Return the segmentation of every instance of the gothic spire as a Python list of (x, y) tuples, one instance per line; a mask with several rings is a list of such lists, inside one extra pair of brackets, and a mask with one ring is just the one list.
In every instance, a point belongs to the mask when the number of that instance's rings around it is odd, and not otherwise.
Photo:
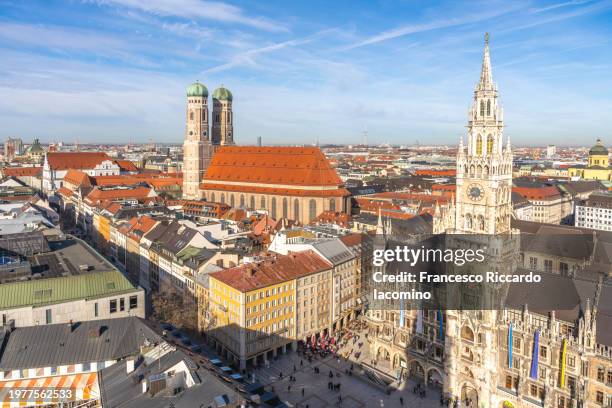
[(479, 90), (485, 90), (493, 88), (493, 82), (492, 77), (490, 57), (489, 46), (489, 34), (485, 32), (485, 44), (480, 79), (478, 87)]

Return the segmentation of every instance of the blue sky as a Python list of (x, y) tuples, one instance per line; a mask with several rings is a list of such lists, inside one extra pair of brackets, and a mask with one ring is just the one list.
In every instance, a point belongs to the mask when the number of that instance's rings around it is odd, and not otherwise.
[(367, 128), (369, 143), (455, 143), (465, 130), (467, 111), (480, 68), (484, 31), (490, 31), (494, 81), (498, 83), (505, 113), (506, 131), (515, 144), (591, 144), (598, 136), (612, 144), (612, 0), (500, 1), (323, 1), (293, 2), (279, 1), (209, 2), (197, 0), (168, 0), (12, 1), (0, 0), (0, 139), (10, 136), (47, 141), (82, 142), (145, 142), (151, 139), (161, 142), (179, 142), (183, 139), (185, 88), (196, 79), (213, 89), (222, 84), (233, 92), (236, 142), (250, 145), (261, 135), (265, 144), (358, 143)]

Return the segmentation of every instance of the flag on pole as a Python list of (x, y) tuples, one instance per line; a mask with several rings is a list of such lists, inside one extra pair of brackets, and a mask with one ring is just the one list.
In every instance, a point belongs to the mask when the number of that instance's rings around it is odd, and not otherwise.
[(511, 323), (509, 324), (508, 337), (508, 364), (509, 368), (513, 368), (513, 355), (512, 357), (513, 349), (513, 324)]
[(538, 377), (539, 349), (539, 330), (536, 330), (534, 336), (534, 342), (532, 358), (530, 374), (530, 378), (535, 379), (539, 378)]
[(565, 387), (565, 378), (566, 358), (566, 339), (563, 339), (562, 346), (561, 362), (560, 383), (560, 387), (563, 388)]

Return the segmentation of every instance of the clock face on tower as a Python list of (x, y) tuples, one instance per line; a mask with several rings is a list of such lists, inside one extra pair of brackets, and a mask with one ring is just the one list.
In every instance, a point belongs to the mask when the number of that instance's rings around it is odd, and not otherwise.
[(469, 198), (475, 201), (480, 201), (484, 196), (484, 192), (481, 186), (477, 184), (469, 184), (467, 190), (467, 194)]

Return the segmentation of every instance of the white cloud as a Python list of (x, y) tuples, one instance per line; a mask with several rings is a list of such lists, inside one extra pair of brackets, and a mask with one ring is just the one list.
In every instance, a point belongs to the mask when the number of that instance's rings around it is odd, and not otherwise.
[(247, 16), (241, 9), (235, 6), (224, 3), (213, 1), (189, 0), (96, 0), (95, 2), (101, 4), (110, 4), (139, 10), (158, 15), (169, 16), (175, 16), (190, 19), (204, 19), (223, 22), (240, 24), (267, 31), (278, 32), (288, 31), (287, 27), (276, 22), (260, 17)]
[(510, 12), (517, 10), (517, 6), (502, 9), (498, 8), (494, 11), (490, 12), (470, 14), (460, 17), (436, 20), (420, 24), (412, 24), (406, 25), (382, 32), (352, 44), (343, 49), (348, 50), (353, 49), (382, 42), (417, 33), (446, 28), (475, 23), (497, 17)]

